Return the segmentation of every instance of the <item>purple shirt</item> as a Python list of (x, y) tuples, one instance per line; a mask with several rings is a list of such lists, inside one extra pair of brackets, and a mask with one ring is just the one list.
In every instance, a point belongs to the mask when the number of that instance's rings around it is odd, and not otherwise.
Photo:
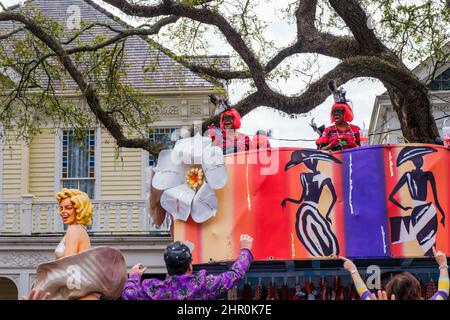
[(130, 276), (122, 294), (123, 300), (213, 300), (236, 285), (245, 275), (248, 270), (253, 259), (251, 252), (246, 249), (242, 249), (240, 255), (228, 271), (218, 275), (208, 274), (206, 270), (201, 270), (197, 273), (193, 274), (175, 275), (169, 276), (163, 281), (156, 279), (146, 279), (141, 282), (141, 275), (135, 274)]

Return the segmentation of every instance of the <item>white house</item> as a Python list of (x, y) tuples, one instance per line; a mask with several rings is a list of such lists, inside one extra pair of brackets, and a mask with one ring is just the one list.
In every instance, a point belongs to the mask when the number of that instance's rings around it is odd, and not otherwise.
[[(59, 127), (48, 125), (27, 145), (21, 140), (4, 142), (0, 149), (0, 299), (15, 299), (29, 292), (35, 278), (36, 267), (40, 263), (54, 259), (54, 250), (65, 232), (58, 213), (55, 193), (63, 187), (75, 187), (87, 192), (93, 200), (95, 212), (90, 233), (93, 246), (106, 245), (118, 248), (124, 253), (128, 267), (142, 261), (148, 267), (149, 273), (166, 273), (162, 253), (166, 244), (170, 242), (168, 218), (161, 227), (154, 226), (148, 215), (145, 189), (146, 169), (155, 162), (146, 152), (139, 149), (117, 149), (113, 139), (106, 130), (100, 127), (89, 128), (85, 143), (89, 148), (82, 148), (74, 138), (70, 127)], [(170, 144), (169, 134), (175, 129), (209, 117), (215, 109), (207, 97), (214, 92), (214, 85), (164, 54), (153, 49), (143, 37), (135, 36), (127, 39), (125, 44), (127, 71), (126, 81), (145, 95), (150, 95), (162, 101), (164, 107), (160, 120), (154, 123), (155, 129), (150, 135), (150, 139)], [(24, 6), (35, 6), (45, 15), (63, 24), (76, 6), (79, 10), (83, 21), (108, 23), (118, 28), (125, 27), (123, 23), (90, 0), (29, 0)], [(71, 80), (58, 90), (60, 94), (83, 107), (86, 103)], [(110, 35), (110, 29), (97, 27), (89, 31), (88, 37), (94, 37), (99, 34)], [(0, 22), (0, 30), (2, 34), (14, 27), (11, 22)], [(152, 72), (144, 73), (143, 68), (150, 64), (155, 65)], [(206, 57), (212, 59), (224, 61), (226, 66), (228, 59), (221, 57)]]
[[(434, 58), (429, 58), (413, 70), (413, 71), (421, 81), (427, 84), (429, 89), (432, 106), (432, 112), (439, 130), (442, 138), (442, 129), (444, 125), (444, 121), (450, 117), (450, 60), (438, 63)], [(402, 143), (406, 142), (402, 135), (398, 118), (392, 106), (388, 92), (376, 97), (372, 113), (369, 131), (369, 144), (375, 144)], [(450, 51), (450, 42), (446, 45), (447, 51)], [(447, 120), (447, 126), (450, 126), (450, 120)]]

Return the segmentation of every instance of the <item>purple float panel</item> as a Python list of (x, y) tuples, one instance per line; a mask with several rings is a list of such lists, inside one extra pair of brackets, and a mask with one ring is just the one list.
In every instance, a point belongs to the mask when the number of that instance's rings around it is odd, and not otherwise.
[(386, 214), (386, 187), (384, 174), (384, 148), (377, 146), (365, 147), (349, 150), (344, 152), (344, 162), (342, 167), (343, 173), (342, 175), (345, 199), (343, 199), (344, 205), (344, 215), (345, 241), (346, 245), (345, 252), (348, 257), (355, 258), (375, 258), (390, 257), (389, 242), (389, 232)]

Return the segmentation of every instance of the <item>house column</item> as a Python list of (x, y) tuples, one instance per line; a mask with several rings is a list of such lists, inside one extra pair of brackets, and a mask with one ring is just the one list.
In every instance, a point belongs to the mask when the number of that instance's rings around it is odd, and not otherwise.
[(21, 194), (24, 195), (29, 193), (29, 167), (30, 151), (29, 147), (26, 142), (22, 142), (21, 149), (21, 169), (22, 167), (21, 174)]
[(23, 296), (28, 296), (30, 287), (29, 278), (30, 278), (28, 273), (21, 270), (21, 272), (19, 276), (18, 291), (18, 300), (21, 300)]
[(32, 233), (32, 204), (34, 197), (35, 199), (34, 195), (28, 194), (24, 194), (22, 197), (23, 209), (22, 207), (23, 221), (22, 233), (25, 235), (31, 235)]

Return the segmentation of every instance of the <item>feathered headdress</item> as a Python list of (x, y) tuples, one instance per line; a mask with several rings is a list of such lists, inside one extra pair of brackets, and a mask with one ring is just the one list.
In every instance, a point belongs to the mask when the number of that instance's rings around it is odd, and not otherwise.
[(211, 94), (210, 96), (209, 94), (210, 100), (216, 107), (216, 109), (214, 113), (216, 115), (218, 115), (227, 110), (231, 108), (231, 107), (229, 104), (227, 99), (221, 98), (214, 94)]
[(350, 100), (346, 98), (346, 92), (344, 88), (343, 87), (337, 88), (335, 80), (330, 80), (328, 83), (328, 87), (334, 98), (334, 103), (332, 107), (331, 114), (331, 122), (334, 122), (333, 111), (333, 110), (337, 108), (341, 108), (344, 109), (345, 113), (344, 118), (345, 121), (350, 122), (353, 120), (353, 112), (352, 108), (353, 104)]
[(333, 94), (335, 103), (346, 103), (350, 101), (346, 99), (346, 92), (344, 88), (343, 87), (337, 88), (335, 80), (330, 80), (328, 83), (328, 87), (331, 93)]

